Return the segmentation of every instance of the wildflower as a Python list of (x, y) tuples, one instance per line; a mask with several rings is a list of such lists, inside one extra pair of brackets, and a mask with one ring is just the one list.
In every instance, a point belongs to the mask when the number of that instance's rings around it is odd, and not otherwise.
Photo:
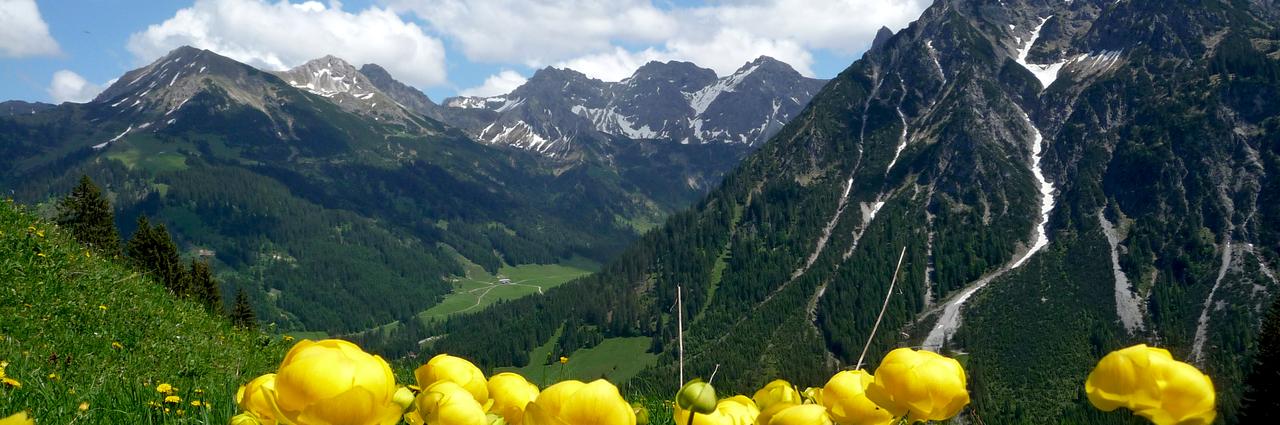
[(676, 396), (676, 409), (690, 410), (699, 414), (710, 414), (716, 410), (716, 394), (713, 386), (698, 379), (694, 379), (684, 385), (678, 392)]
[(865, 391), (869, 399), (896, 417), (907, 416), (909, 421), (941, 421), (956, 416), (970, 400), (965, 372), (957, 361), (929, 351), (919, 351), (908, 348), (898, 348), (887, 354), (875, 372), (873, 383)]
[(155, 388), (157, 392), (162, 393), (166, 393), (166, 394), (174, 392), (176, 389), (167, 383), (161, 383)]
[(192, 400), (189, 404), (194, 407), (200, 407), (202, 404), (203, 403), (199, 400)]
[[(717, 403), (714, 411), (708, 414), (694, 414), (693, 425), (754, 425), (760, 415), (760, 411), (752, 400), (744, 396), (739, 395), (721, 400)], [(686, 425), (689, 420), (689, 411), (677, 405), (673, 411), (673, 419), (677, 425)]]
[(0, 420), (0, 425), (34, 425), (35, 422), (29, 417), (25, 411), (24, 412), (20, 412), (7, 417)]
[(808, 404), (804, 405), (792, 405), (780, 411), (771, 418), (768, 425), (832, 425), (833, 423), (831, 418), (824, 407), (817, 405)]
[(574, 380), (568, 380), (553, 385), (540, 393), (535, 401), (526, 406), (524, 425), (572, 424), (619, 425), (635, 425), (636, 421), (635, 413), (630, 404), (623, 399), (615, 386), (604, 380), (597, 380), (590, 383), (584, 383)]
[(294, 337), (289, 335), (285, 335), (282, 337), (282, 341), (285, 342), (290, 342), (294, 341)]
[(456, 383), (448, 380), (442, 380), (433, 384), (416, 398), (417, 412), (425, 422), (434, 425), (484, 425), (488, 423), (485, 412), (484, 407), (474, 399), (471, 393)]
[(39, 257), (45, 258), (46, 256), (46, 254), (42, 252), (38, 252), (37, 255)]
[(114, 349), (119, 350), (123, 349), (123, 348), (122, 344), (116, 341), (114, 341), (111, 343), (111, 347)]
[(194, 390), (193, 389), (193, 393), (199, 395), (204, 394), (205, 392), (205, 390), (198, 388)]
[(105, 311), (109, 308), (106, 305), (102, 304), (101, 303), (98, 307), (101, 311)]
[(567, 364), (568, 360), (569, 361), (568, 357), (564, 356), (560, 356), (562, 357), (559, 357), (559, 363), (563, 364)]
[[(287, 353), (276, 374), (273, 390), (267, 390), (275, 395), (277, 419), (283, 422), (374, 424), (393, 424), (401, 418), (403, 409), (394, 402), (394, 393), (398, 390), (391, 369), (381, 357), (369, 354), (350, 342), (330, 339), (316, 342), (305, 340), (300, 341)], [(338, 410), (332, 406), (344, 406)]]
[(867, 398), (865, 392), (875, 378), (864, 370), (839, 372), (830, 378), (824, 388), (814, 390), (814, 398), (817, 403), (827, 408), (834, 422), (841, 425), (886, 425), (892, 423), (895, 418), (887, 411), (881, 408)]
[(501, 415), (508, 424), (518, 424), (522, 422), (527, 404), (536, 399), (539, 393), (538, 387), (517, 374), (504, 371), (489, 378), (487, 388), (493, 404), (489, 411)]
[(83, 412), (88, 410), (90, 406), (88, 402), (87, 401), (83, 401), (78, 405), (78, 410)]
[(242, 411), (253, 416), (264, 425), (274, 425), (276, 421), (273, 406), (274, 402), (273, 397), (275, 390), (275, 374), (266, 374), (252, 380), (247, 384), (238, 389), (235, 398), (236, 402)]
[(1212, 424), (1216, 417), (1216, 395), (1211, 379), (1193, 366), (1173, 359), (1167, 350), (1140, 344), (1110, 353), (1104, 357), (1090, 374), (1086, 382), (1086, 393), (1092, 405), (1104, 411), (1111, 411), (1124, 406), (1158, 425), (1175, 424)]
[(182, 399), (179, 396), (175, 395), (169, 395), (164, 398), (164, 402), (166, 403), (175, 404), (180, 403)]
[(424, 365), (416, 369), (414, 373), (419, 385), (426, 388), (439, 381), (445, 380), (453, 382), (467, 390), (477, 402), (483, 404), (489, 400), (488, 383), (480, 369), (467, 360), (445, 354), (439, 354), (431, 359)]
[(753, 400), (761, 411), (759, 422), (762, 424), (767, 424), (774, 414), (790, 406), (802, 404), (802, 399), (792, 384), (784, 380), (778, 379), (767, 384), (759, 390), (753, 396)]
[(60, 377), (59, 376), (57, 373), (51, 373), (47, 375), (47, 377), (49, 380), (58, 381)]

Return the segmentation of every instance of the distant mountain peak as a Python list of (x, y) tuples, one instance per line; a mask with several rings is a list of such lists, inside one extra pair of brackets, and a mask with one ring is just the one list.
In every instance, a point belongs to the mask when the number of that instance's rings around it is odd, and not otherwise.
[(366, 99), (374, 94), (376, 89), (370, 81), (353, 66), (344, 60), (331, 55), (327, 55), (320, 58), (314, 59), (290, 70), (275, 73), (291, 85), (325, 97), (331, 97), (340, 93), (348, 93), (357, 98)]

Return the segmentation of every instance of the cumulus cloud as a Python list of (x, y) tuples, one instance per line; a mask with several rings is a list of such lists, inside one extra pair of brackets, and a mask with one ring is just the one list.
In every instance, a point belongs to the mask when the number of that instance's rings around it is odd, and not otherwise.
[(50, 34), (48, 26), (42, 17), (34, 0), (0, 0), (0, 57), (18, 58), (23, 57), (57, 55), (61, 53), (60, 47)]
[(436, 31), (456, 42), (468, 59), (485, 62), (520, 63), (535, 67), (555, 62), (562, 59), (608, 49), (614, 40), (631, 40), (645, 42), (659, 42), (672, 36), (678, 28), (676, 19), (645, 0), (390, 0), (389, 4), (396, 10), (413, 12)]
[(428, 35), (418, 25), (404, 20), (389, 8), (371, 7), (354, 13), (343, 10), (340, 2), (321, 3), (316, 1), (295, 3), (285, 0), (270, 2), (266, 0), (197, 0), (192, 6), (179, 10), (172, 18), (131, 35), (127, 47), (140, 63), (149, 62), (182, 45), (207, 49), (254, 66), (274, 70), (284, 70), (331, 53), (353, 64), (376, 63), (383, 66), (398, 79), (415, 86), (432, 86), (446, 82), (445, 52), (441, 41)]
[(502, 71), (489, 77), (479, 86), (466, 89), (460, 91), (458, 95), (465, 96), (490, 97), (509, 93), (527, 81), (527, 79), (516, 72), (511, 70), (502, 70)]
[(59, 70), (53, 74), (51, 82), (46, 91), (55, 103), (70, 102), (82, 103), (90, 101), (102, 91), (104, 87), (89, 82), (78, 74), (69, 70)]
[(699, 6), (679, 6), (651, 0), (389, 0), (392, 9), (412, 12), (427, 22), (432, 29), (456, 43), (469, 60), (500, 63), (522, 63), (535, 68), (549, 64), (576, 69), (596, 78), (615, 81), (628, 75), (649, 60), (688, 60), (726, 75), (757, 56), (768, 55), (790, 64), (803, 74), (812, 76), (813, 50), (822, 49), (851, 55), (867, 47), (880, 27), (903, 28), (931, 3), (927, 0), (726, 0)]

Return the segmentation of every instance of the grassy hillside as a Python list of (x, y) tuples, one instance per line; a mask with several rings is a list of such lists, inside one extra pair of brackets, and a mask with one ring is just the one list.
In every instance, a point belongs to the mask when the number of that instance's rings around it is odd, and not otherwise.
[[(22, 384), (18, 387), (0, 385), (0, 416), (26, 409), (40, 424), (92, 423), (227, 423), (234, 412), (234, 394), (239, 383), (275, 367), (288, 344), (254, 332), (236, 330), (225, 319), (214, 317), (194, 302), (176, 300), (161, 286), (118, 261), (89, 254), (55, 226), (35, 218), (9, 200), (0, 202), (0, 362), (9, 362), (4, 374)], [(179, 403), (164, 403), (164, 396), (154, 388), (164, 382), (178, 389)]]

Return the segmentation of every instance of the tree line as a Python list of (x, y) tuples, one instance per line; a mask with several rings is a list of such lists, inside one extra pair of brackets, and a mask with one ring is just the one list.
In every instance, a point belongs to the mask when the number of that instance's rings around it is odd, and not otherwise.
[(123, 254), (131, 264), (163, 285), (179, 298), (195, 300), (211, 312), (227, 315), (236, 325), (247, 328), (256, 328), (256, 317), (243, 290), (238, 290), (231, 311), (224, 312), (220, 283), (214, 278), (212, 267), (208, 262), (192, 258), (189, 262), (184, 261), (164, 224), (153, 225), (145, 215), (139, 217), (136, 229), (121, 250), (121, 241), (110, 202), (95, 183), (87, 175), (82, 177), (72, 191), (58, 202), (55, 220), (58, 225), (69, 232), (76, 240), (97, 254), (117, 259)]

